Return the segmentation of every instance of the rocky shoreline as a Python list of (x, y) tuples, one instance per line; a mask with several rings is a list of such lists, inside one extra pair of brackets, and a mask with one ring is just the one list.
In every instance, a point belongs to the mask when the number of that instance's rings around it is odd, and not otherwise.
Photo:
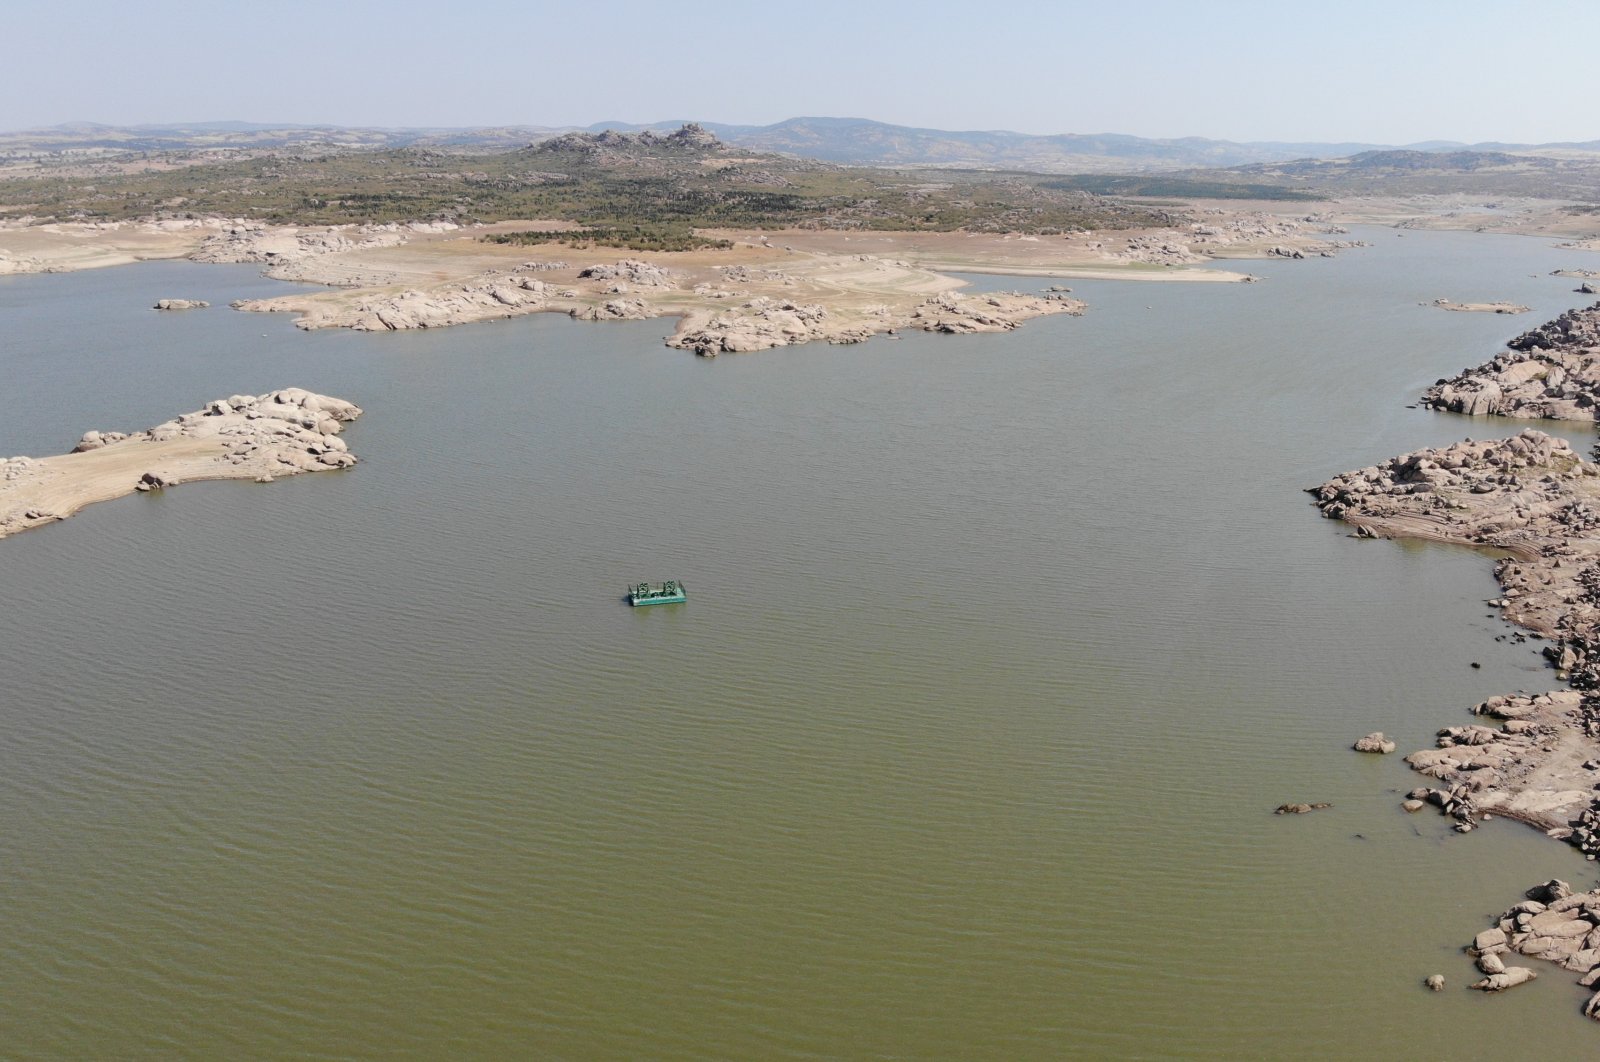
[(263, 482), (298, 473), (348, 468), (358, 461), (340, 436), (344, 424), (358, 418), (362, 409), (349, 402), (294, 387), (256, 396), (235, 395), (138, 433), (88, 431), (69, 454), (43, 458), (17, 457), (0, 460), (0, 538), (62, 520), (93, 503), (197, 480), (250, 479)]
[[(1478, 722), (1439, 729), (1434, 747), (1405, 757), (1412, 769), (1438, 782), (1409, 792), (1406, 811), (1433, 804), (1464, 834), (1492, 814), (1520, 820), (1572, 845), (1593, 861), (1600, 855), (1600, 463), (1600, 446), (1586, 459), (1563, 440), (1529, 427), (1510, 437), (1420, 450), (1335, 477), (1310, 490), (1322, 515), (1349, 523), (1358, 537), (1408, 538), (1490, 548), (1507, 554), (1494, 568), (1502, 594), (1489, 602), (1504, 619), (1532, 633), (1512, 637), (1545, 641), (1543, 653), (1567, 688), (1491, 697), (1470, 709)], [(1467, 413), (1594, 422), (1600, 393), (1600, 310), (1600, 304), (1568, 312), (1511, 340), (1508, 351), (1428, 390), (1423, 401), (1430, 408)], [(1564, 883), (1550, 881), (1478, 938), (1472, 950), (1487, 978), (1472, 987), (1496, 991), (1533, 978), (1532, 971), (1505, 968), (1498, 955), (1507, 950), (1548, 959), (1582, 974), (1585, 987), (1600, 985), (1600, 891), (1573, 898)], [(1600, 1020), (1599, 993), (1584, 1012)]]
[(1600, 359), (1595, 356), (1600, 343), (1600, 301), (1586, 308), (1574, 309), (1507, 342), (1508, 349), (1482, 365), (1465, 369), (1454, 378), (1440, 380), (1423, 394), (1421, 403), (1430, 408), (1470, 414), (1489, 414), (1526, 419), (1550, 419), (1594, 422), (1600, 415)]

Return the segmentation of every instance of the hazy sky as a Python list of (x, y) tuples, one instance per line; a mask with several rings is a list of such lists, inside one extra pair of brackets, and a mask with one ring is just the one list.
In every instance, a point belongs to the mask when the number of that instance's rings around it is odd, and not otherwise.
[(8, 0), (0, 16), (7, 41), (0, 67), (0, 130), (82, 120), (117, 123), (225, 120), (363, 125), (555, 125), (689, 118), (761, 125), (797, 115), (855, 116), (936, 128), (1212, 137), (1236, 140), (1345, 140), (1396, 144), (1431, 139), (1531, 142), (1600, 139), (1600, 82), (1589, 54), (1600, 37), (1600, 2), (1589, 0), (1319, 2), (1228, 0), (955, 3), (812, 0), (802, 3), (479, 0), (464, 5), (370, 0), (206, 0)]

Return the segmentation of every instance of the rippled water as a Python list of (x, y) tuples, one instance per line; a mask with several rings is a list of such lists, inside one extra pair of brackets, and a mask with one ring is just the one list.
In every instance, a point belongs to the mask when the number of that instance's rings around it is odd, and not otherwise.
[[(0, 279), (0, 453), (59, 453), (87, 428), (139, 429), (228, 393), (298, 385), (356, 400), (368, 413), (346, 433), (359, 467), (271, 484), (209, 483), (108, 503), (0, 547), (0, 1053), (16, 1057), (1063, 1058), (1586, 1057), (1600, 1034), (1577, 1014), (1584, 993), (1559, 972), (1499, 999), (1458, 990), (1473, 974), (1459, 946), (1536, 879), (1594, 877), (1576, 853), (1511, 823), (1461, 837), (1395, 806), (1416, 780), (1397, 759), (1350, 754), (1351, 739), (1378, 727), (1415, 749), (1487, 694), (1553, 682), (1530, 647), (1495, 642), (1490, 562), (1464, 550), (1348, 539), (1299, 489), (1397, 452), (1509, 428), (1405, 408), (1421, 387), (1583, 298), (1549, 270), (1589, 262), (1536, 239), (1376, 230), (1373, 247), (1329, 261), (1251, 263), (1267, 283), (1236, 286), (1073, 283), (1092, 311), (1001, 336), (922, 336), (700, 361), (660, 346), (664, 323), (588, 325), (550, 316), (413, 335), (298, 334), (284, 318), (227, 312), (227, 299), (287, 290), (242, 268), (160, 263), (87, 274)], [(688, 604), (634, 611), (621, 602), (629, 581), (682, 578)], [(1445, 313), (1419, 304), (1440, 297), (1528, 302), (1526, 317)], [(218, 309), (163, 316), (145, 308), (158, 296), (209, 298)], [(1317, 816), (1273, 817), (1276, 804), (1331, 800)], [(1418, 987), (1434, 971), (1453, 982), (1442, 996)]]

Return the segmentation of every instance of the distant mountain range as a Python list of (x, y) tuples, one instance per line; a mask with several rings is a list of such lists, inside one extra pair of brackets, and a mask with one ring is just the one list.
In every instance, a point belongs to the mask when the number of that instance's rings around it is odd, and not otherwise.
[[(1396, 146), (1353, 142), (1236, 142), (1201, 138), (1153, 139), (1117, 134), (1032, 135), (1005, 131), (953, 131), (899, 126), (866, 119), (805, 117), (762, 126), (699, 122), (726, 143), (755, 151), (784, 153), (843, 164), (876, 166), (1004, 169), (1064, 173), (1139, 173), (1274, 164), (1299, 160), (1344, 158), (1367, 152), (1396, 150)], [(125, 126), (79, 123), (0, 135), (0, 156), (62, 151), (133, 152), (232, 149), (280, 150), (377, 149), (412, 146), (475, 150), (512, 149), (568, 132), (606, 130), (670, 132), (683, 121), (645, 123), (601, 122), (585, 127), (512, 126), (477, 128), (372, 128), (228, 122)], [(1421, 153), (1491, 152), (1519, 156), (1584, 157), (1600, 155), (1600, 140), (1577, 143), (1518, 144), (1433, 141), (1399, 146), (1400, 150)]]

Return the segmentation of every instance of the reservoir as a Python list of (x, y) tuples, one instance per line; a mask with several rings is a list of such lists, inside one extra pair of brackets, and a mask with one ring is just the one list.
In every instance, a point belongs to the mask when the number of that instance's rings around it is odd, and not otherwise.
[[(1592, 266), (1592, 255), (1533, 238), (1368, 229), (1338, 258), (1245, 263), (1261, 284), (1068, 282), (1089, 313), (1034, 320), (1012, 334), (889, 338), (702, 360), (661, 346), (672, 321), (585, 324), (552, 315), (415, 333), (298, 332), (286, 316), (230, 312), (228, 301), (289, 291), (246, 267), (164, 262), (69, 275), (0, 278), (0, 455), (64, 453), (86, 429), (141, 430), (219, 397), (294, 385), (357, 402), (367, 413), (344, 432), (358, 467), (272, 483), (199, 483), (106, 503), (0, 546), (0, 1054), (20, 1058), (328, 1057), (621, 1059), (1582, 1058), (1598, 1043), (1571, 975), (1534, 961), (1541, 980), (1497, 998), (1463, 990), (1477, 975), (1460, 948), (1530, 885), (1556, 875), (1588, 888), (1593, 864), (1525, 826), (1497, 820), (1466, 836), (1397, 804), (1422, 776), (1348, 745), (1380, 728), (1411, 752), (1491, 694), (1556, 687), (1533, 642), (1497, 641), (1491, 559), (1459, 548), (1358, 540), (1315, 513), (1302, 489), (1394, 454), (1525, 426), (1408, 409), (1427, 384), (1491, 356), (1511, 336), (1588, 300), (1550, 270)], [(682, 580), (687, 603), (630, 609), (630, 584)], [(1531, 305), (1524, 316), (1441, 312), (1438, 298)], [(149, 308), (158, 297), (209, 299), (212, 309), (164, 315)], [(976, 287), (1038, 291), (1055, 281), (987, 276)], [(1281, 802), (1331, 802), (1314, 816), (1273, 816)], [(1584, 453), (1595, 433), (1559, 428)]]

